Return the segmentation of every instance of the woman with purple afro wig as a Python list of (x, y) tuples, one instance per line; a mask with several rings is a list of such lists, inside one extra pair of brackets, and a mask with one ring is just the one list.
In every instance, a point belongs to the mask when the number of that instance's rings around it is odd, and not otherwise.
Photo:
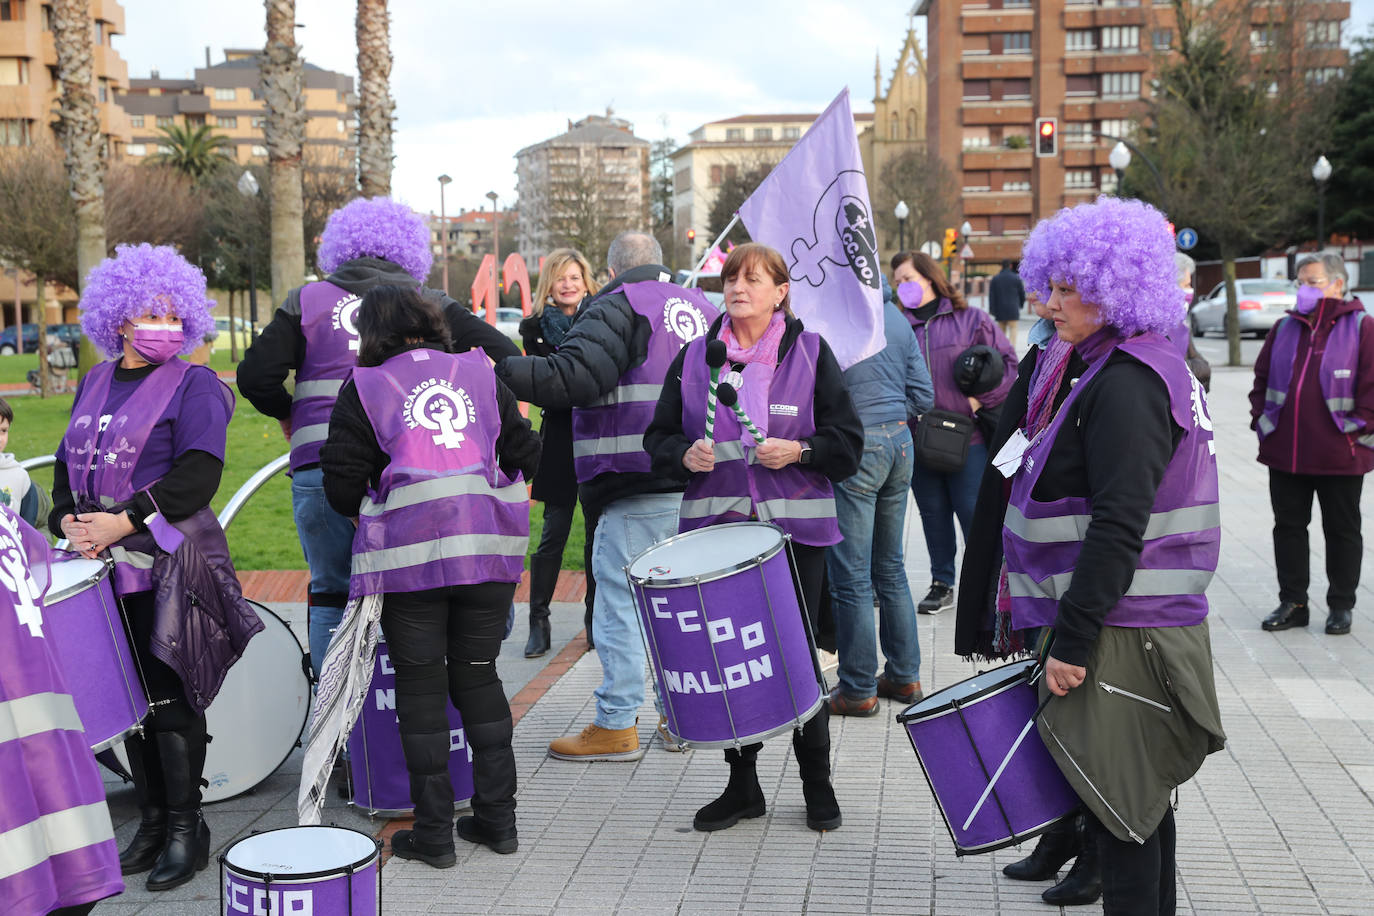
[(326, 274), (332, 274), (342, 263), (359, 258), (377, 258), (395, 263), (417, 281), (423, 283), (429, 273), (432, 263), (429, 229), (421, 217), (405, 205), (384, 197), (356, 199), (332, 213), (322, 234), (317, 256), (318, 267)]
[(178, 352), (186, 354), (197, 348), (214, 329), (214, 320), (210, 313), (213, 302), (207, 299), (206, 279), (200, 270), (188, 262), (170, 246), (154, 246), (146, 244), (117, 246), (115, 256), (104, 260), (91, 270), (80, 300), (82, 330), (86, 336), (108, 356), (120, 356), (124, 351), (123, 329), (126, 323), (140, 317), (174, 315), (181, 319), (183, 342)]
[[(1081, 850), (1063, 833), (1005, 871), (1018, 880), (1048, 880), (1069, 856), (1078, 856), (1069, 878), (1042, 893), (1044, 901), (1060, 905), (1092, 903), (1100, 893), (1107, 913), (1174, 913), (1176, 825), (1169, 797), (1225, 742), (1215, 690), (1206, 591), (1218, 563), (1220, 526), (1215, 445), (1203, 391), (1169, 334), (1182, 330), (1184, 294), (1177, 284), (1172, 237), (1162, 213), (1138, 201), (1104, 198), (1062, 211), (1037, 226), (1025, 243), (1021, 271), (1028, 290), (1043, 298), (1059, 339), (1072, 347), (1070, 359), (1037, 380), (1037, 365), (1050, 351), (1028, 354), (1004, 411), (995, 468), (986, 475), (978, 512), (1005, 498), (997, 602), (1010, 608), (1010, 624), (1030, 646), (1042, 631), (1039, 733), (1061, 772), (1082, 801), (1085, 843)], [(973, 616), (987, 616), (989, 588), (983, 587), (959, 607), (963, 627), (966, 602)], [(963, 582), (985, 584), (989, 577), (971, 574), (966, 560)]]
[(1146, 330), (1173, 333), (1186, 317), (1186, 296), (1176, 283), (1174, 237), (1162, 212), (1140, 201), (1103, 196), (1094, 203), (1064, 209), (1036, 226), (1024, 244), (1019, 272), (1028, 290), (1035, 290), (1044, 302), (1050, 302), (1052, 284), (1061, 283), (1074, 287), (1083, 303), (1097, 305), (1104, 324), (1113, 326), (1129, 336)]

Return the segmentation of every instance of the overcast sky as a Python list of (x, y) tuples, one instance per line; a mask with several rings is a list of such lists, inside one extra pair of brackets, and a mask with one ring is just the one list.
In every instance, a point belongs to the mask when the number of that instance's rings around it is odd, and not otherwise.
[[(391, 0), (393, 57), (392, 90), (396, 103), (394, 195), (420, 210), (438, 210), (438, 174), (453, 176), (445, 195), (448, 211), (489, 206), (485, 192), (496, 191), (504, 208), (515, 201), (514, 152), (564, 130), (568, 121), (612, 107), (648, 140), (668, 136), (681, 143), (704, 122), (743, 113), (820, 111), (845, 85), (850, 87), (855, 112), (872, 111), (874, 53), (880, 52), (886, 79), (903, 42), (911, 0), (695, 0), (690, 4), (631, 3), (626, 0)], [(114, 42), (136, 79), (157, 68), (164, 78), (189, 78), (205, 61), (205, 46), (219, 63), (225, 47), (262, 47), (266, 12), (260, 0), (169, 3), (165, 0), (123, 0), (127, 31)], [(351, 0), (297, 0), (298, 35), (307, 61), (332, 70), (357, 75)], [(1353, 0), (1351, 31), (1366, 32), (1374, 15), (1374, 0)], [(924, 44), (924, 19), (918, 19), (917, 32)]]

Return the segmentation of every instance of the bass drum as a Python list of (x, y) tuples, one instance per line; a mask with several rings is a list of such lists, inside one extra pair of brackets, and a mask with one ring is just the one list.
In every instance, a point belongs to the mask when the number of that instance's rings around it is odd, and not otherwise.
[[(241, 659), (230, 669), (216, 698), (206, 710), (207, 730), (212, 739), (208, 744), (203, 776), (210, 785), (201, 793), (204, 804), (225, 801), (250, 791), (271, 776), (299, 745), (308, 717), (311, 693), (305, 665), (308, 657), (287, 624), (262, 604), (249, 600), (265, 625), (263, 630), (251, 639)], [(121, 744), (116, 751), (121, 763), (127, 766), (127, 759)]]

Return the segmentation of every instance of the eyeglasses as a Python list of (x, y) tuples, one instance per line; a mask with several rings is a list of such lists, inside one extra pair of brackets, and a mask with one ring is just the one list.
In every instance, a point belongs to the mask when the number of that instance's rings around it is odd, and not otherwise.
[(1298, 285), (1303, 286), (1303, 285), (1320, 288), (1324, 288), (1330, 282), (1328, 278), (1324, 277), (1309, 277), (1305, 279), (1297, 279)]

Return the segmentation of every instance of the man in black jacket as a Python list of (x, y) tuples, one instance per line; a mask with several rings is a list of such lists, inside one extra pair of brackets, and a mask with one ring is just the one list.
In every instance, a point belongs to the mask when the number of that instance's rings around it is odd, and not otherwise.
[[(549, 756), (577, 760), (636, 760), (643, 756), (636, 728), (637, 711), (644, 698), (644, 648), (637, 611), (623, 570), (635, 555), (676, 532), (683, 482), (651, 474), (641, 442), (668, 364), (684, 342), (704, 333), (714, 314), (705, 312), (688, 293), (669, 298), (663, 294), (672, 276), (652, 235), (629, 231), (616, 238), (608, 252), (609, 283), (583, 310), (558, 350), (550, 355), (505, 359), (495, 373), (518, 397), (542, 407), (574, 408), (574, 460), (578, 462), (579, 498), (587, 514), (599, 514), (593, 545), (593, 566), (597, 587), (593, 610), (596, 650), (603, 666), (603, 683), (596, 689), (596, 721), (577, 735), (552, 741)], [(656, 303), (653, 319), (632, 306), (626, 288), (651, 291)], [(654, 383), (632, 384), (642, 366)], [(636, 431), (627, 428), (640, 414), (645, 418)]]
[[(333, 631), (338, 626), (348, 594), (354, 524), (328, 507), (318, 457), (336, 395), (356, 358), (357, 336), (351, 317), (365, 292), (377, 286), (395, 285), (419, 290), (424, 297), (440, 304), (448, 322), (455, 352), (481, 347), (494, 361), (520, 352), (513, 342), (444, 293), (420, 286), (430, 268), (429, 233), (421, 216), (386, 198), (358, 199), (332, 214), (321, 239), (319, 260), (327, 278), (292, 290), (237, 366), (238, 391), (261, 413), (278, 420), (290, 444), (293, 514), (310, 575), (308, 626), (311, 661), (317, 677)], [(292, 392), (284, 385), (291, 372), (296, 373)]]
[(1004, 258), (1001, 271), (990, 280), (988, 299), (990, 314), (1015, 348), (1017, 323), (1026, 299), (1023, 281), (1013, 268), (1013, 261)]

